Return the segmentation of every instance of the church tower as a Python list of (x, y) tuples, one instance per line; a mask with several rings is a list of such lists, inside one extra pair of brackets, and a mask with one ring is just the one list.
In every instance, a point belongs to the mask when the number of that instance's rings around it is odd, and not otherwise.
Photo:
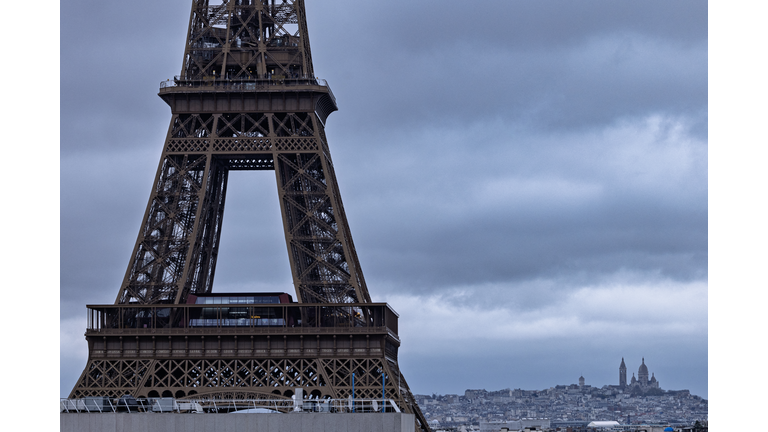
[(619, 384), (620, 388), (626, 388), (627, 384), (627, 370), (623, 357), (622, 358), (622, 359), (619, 370)]

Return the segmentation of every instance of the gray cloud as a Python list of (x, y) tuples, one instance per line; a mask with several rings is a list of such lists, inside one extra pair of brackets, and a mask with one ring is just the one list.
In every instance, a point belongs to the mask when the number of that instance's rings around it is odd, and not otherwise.
[[(562, 135), (557, 144), (544, 142), (540, 145), (504, 146), (489, 144), (481, 137), (477, 146), (446, 143), (452, 154), (440, 153), (440, 145), (429, 142), (412, 143), (417, 154), (385, 158), (386, 147), (369, 160), (374, 161), (388, 160), (385, 164), (363, 162), (365, 176), (351, 180), (349, 212), (362, 211), (361, 218), (378, 227), (356, 236), (363, 261), (373, 264), (366, 269), (379, 279), (397, 281), (405, 290), (411, 278), (422, 289), (460, 283), (548, 277), (579, 278), (585, 274), (595, 278), (621, 270), (635, 270), (684, 279), (706, 277), (707, 240), (706, 153), (705, 143), (663, 138), (663, 126), (642, 131), (634, 128), (606, 137), (577, 137), (584, 143)], [(541, 138), (527, 136), (523, 139), (541, 142)], [(632, 138), (627, 142), (614, 141), (625, 137)], [(491, 149), (484, 155), (471, 153)]]
[[(461, 122), (465, 124), (494, 117), (510, 120), (532, 120), (546, 128), (580, 128), (603, 125), (617, 118), (656, 112), (678, 113), (693, 110), (700, 117), (702, 104), (706, 104), (707, 62), (706, 5), (703, 11), (693, 3), (620, 6), (608, 2), (550, 3), (546, 6), (524, 2), (484, 2), (470, 12), (465, 4), (457, 2), (436, 6), (430, 2), (398, 3), (367, 7), (341, 2), (341, 18), (333, 13), (321, 28), (332, 42), (322, 44), (316, 56), (325, 67), (317, 70), (339, 69), (347, 90), (367, 103), (358, 111), (377, 118), (386, 118), (389, 123), (350, 122), (367, 128), (416, 127), (426, 119), (432, 122)], [(316, 9), (315, 14), (326, 15), (328, 10)], [(367, 57), (373, 61), (355, 61)]]

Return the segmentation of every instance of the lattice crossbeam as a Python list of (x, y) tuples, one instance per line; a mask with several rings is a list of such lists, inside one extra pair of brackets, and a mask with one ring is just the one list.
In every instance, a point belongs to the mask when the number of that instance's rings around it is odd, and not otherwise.
[[(352, 373), (354, 373), (354, 389), (356, 398), (380, 398), (382, 394), (382, 375), (394, 376), (393, 369), (379, 358), (353, 359), (321, 359), (303, 358), (297, 359), (182, 359), (134, 360), (129, 359), (107, 360), (91, 360), (72, 393), (73, 397), (83, 397), (107, 394), (114, 395), (132, 394), (138, 397), (150, 397), (155, 394), (162, 395), (164, 391), (170, 389), (174, 395), (190, 396), (215, 392), (249, 393), (284, 396), (298, 387), (304, 388), (307, 395), (335, 398), (345, 398), (352, 395)], [(386, 397), (397, 400), (401, 398), (395, 381), (390, 379), (386, 384)], [(401, 406), (407, 411), (407, 406), (401, 399)]]
[(256, 0), (243, 5), (226, 2), (222, 5), (208, 6), (207, 0), (194, 0), (182, 75), (186, 79), (207, 79), (215, 77), (234, 78), (269, 78), (273, 76), (298, 77), (310, 77), (314, 75), (309, 48), (303, 0), (287, 0), (273, 6), (266, 0)]

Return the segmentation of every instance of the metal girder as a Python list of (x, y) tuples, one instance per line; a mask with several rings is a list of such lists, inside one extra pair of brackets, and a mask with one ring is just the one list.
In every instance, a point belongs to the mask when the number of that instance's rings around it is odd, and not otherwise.
[(181, 76), (185, 79), (206, 79), (215, 77), (221, 79), (257, 78), (264, 79), (274, 76), (301, 78), (310, 78), (314, 75), (309, 44), (303, 0), (284, 0), (278, 3), (267, 0), (229, 0), (220, 5), (211, 6), (207, 0), (197, 0), (193, 3)]
[(138, 397), (160, 397), (167, 391), (174, 397), (202, 396), (208, 393), (225, 391), (290, 397), (297, 387), (302, 387), (309, 397), (340, 399), (352, 396), (351, 374), (355, 372), (355, 399), (380, 399), (382, 395), (382, 374), (395, 378), (386, 385), (386, 398), (396, 400), (400, 406), (406, 406), (404, 397), (399, 392), (397, 386), (398, 373), (386, 360), (369, 358), (324, 359), (318, 358), (230, 358), (225, 359), (197, 358), (166, 358), (162, 359), (91, 359), (70, 397), (77, 398), (96, 396), (118, 397), (129, 393)]

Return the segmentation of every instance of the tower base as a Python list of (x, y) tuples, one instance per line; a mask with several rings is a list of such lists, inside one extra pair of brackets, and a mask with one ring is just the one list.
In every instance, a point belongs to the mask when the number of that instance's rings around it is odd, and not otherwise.
[[(386, 399), (394, 401), (403, 413), (414, 414), (419, 430), (429, 431), (428, 426), (399, 370), (397, 354), (400, 343), (397, 333), (397, 314), (386, 304), (292, 304), (275, 305), (208, 304), (166, 305), (110, 305), (88, 306), (88, 325), (86, 333), (89, 349), (88, 363), (69, 396), (73, 399), (92, 397), (119, 398), (127, 394), (137, 398), (157, 398), (166, 397), (213, 400), (290, 400), (298, 390), (308, 399)], [(223, 318), (241, 312), (250, 318), (237, 319)]]
[(60, 432), (154, 432), (212, 430), (247, 432), (293, 432), (360, 431), (383, 432), (415, 432), (415, 422), (414, 415), (405, 413), (345, 414), (329, 414), (307, 413), (283, 414), (141, 414), (116, 413), (90, 414), (60, 414)]

